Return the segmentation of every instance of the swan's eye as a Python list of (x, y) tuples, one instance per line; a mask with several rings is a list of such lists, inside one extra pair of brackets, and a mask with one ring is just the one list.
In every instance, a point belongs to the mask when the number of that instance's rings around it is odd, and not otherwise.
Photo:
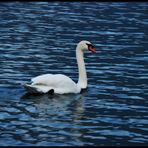
[(88, 47), (88, 50), (92, 51), (94, 54), (96, 52), (96, 48), (91, 44), (86, 43)]
[(86, 43), (88, 46), (88, 48), (92, 47), (90, 48), (96, 48), (91, 44)]

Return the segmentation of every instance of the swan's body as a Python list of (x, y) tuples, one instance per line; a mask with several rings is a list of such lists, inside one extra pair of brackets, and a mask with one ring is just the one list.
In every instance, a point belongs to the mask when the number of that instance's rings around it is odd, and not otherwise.
[(56, 75), (50, 74), (43, 74), (45, 75), (41, 75), (34, 78), (32, 80), (33, 83), (30, 85), (25, 85), (32, 88), (34, 87), (35, 89), (32, 90), (32, 92), (47, 93), (51, 90), (54, 90), (54, 93), (58, 94), (73, 93), (79, 93), (81, 90), (79, 86), (78, 88), (78, 86), (73, 80), (66, 76), (61, 74), (54, 74)]
[(25, 84), (24, 86), (29, 93), (47, 93), (51, 91), (51, 89), (54, 93), (58, 94), (75, 93), (80, 93), (81, 89), (83, 89), (87, 87), (87, 77), (84, 60), (83, 55), (83, 50), (87, 49), (93, 51), (91, 52), (95, 52), (95, 49), (90, 42), (86, 41), (81, 41), (77, 46), (76, 51), (76, 55), (78, 66), (79, 74), (79, 78), (78, 83), (76, 83), (70, 78), (64, 75), (60, 74), (44, 74), (36, 77), (32, 79), (31, 78), (32, 84)]

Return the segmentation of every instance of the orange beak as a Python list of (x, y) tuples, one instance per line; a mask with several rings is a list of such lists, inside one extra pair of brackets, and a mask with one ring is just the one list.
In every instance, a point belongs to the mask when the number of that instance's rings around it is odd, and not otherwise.
[(96, 48), (94, 47), (89, 46), (88, 51), (89, 49), (92, 53), (96, 53)]

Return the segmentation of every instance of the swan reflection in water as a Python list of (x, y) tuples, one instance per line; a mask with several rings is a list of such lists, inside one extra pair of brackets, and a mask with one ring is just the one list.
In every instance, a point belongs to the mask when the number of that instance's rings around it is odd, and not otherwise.
[[(25, 104), (25, 108), (27, 109), (27, 115), (28, 113), (31, 115), (31, 119), (27, 119), (27, 125), (29, 124), (33, 126), (31, 127), (36, 127), (39, 129), (44, 129), (44, 133), (45, 137), (44, 138), (51, 142), (53, 139), (54, 141), (56, 136), (58, 141), (59, 139), (59, 135), (61, 138), (65, 138), (69, 141), (70, 140), (76, 142), (80, 142), (82, 137), (85, 133), (82, 129), (83, 123), (83, 119), (85, 115), (85, 99), (88, 91), (84, 91), (79, 94), (75, 94), (55, 95), (57, 94), (51, 95), (47, 94), (39, 95), (30, 95), (26, 94), (22, 96), (20, 101), (24, 104)], [(32, 106), (29, 108), (34, 108), (36, 109), (32, 112), (28, 110), (28, 106)], [(37, 139), (41, 140), (42, 138), (40, 139), (38, 135)], [(66, 135), (63, 133), (67, 133)]]
[(29, 94), (27, 93), (22, 96), (21, 99), (23, 102), (24, 103), (30, 102), (31, 104), (31, 105), (35, 106), (36, 109), (38, 113), (42, 114), (44, 116), (54, 115), (55, 117), (55, 113), (57, 116), (61, 116), (61, 115), (65, 116), (73, 114), (76, 118), (80, 118), (80, 114), (84, 114), (83, 113), (85, 109), (84, 104), (84, 97), (86, 94), (86, 90), (84, 90), (79, 94), (70, 94), (60, 95), (56, 94), (52, 95), (48, 94)]

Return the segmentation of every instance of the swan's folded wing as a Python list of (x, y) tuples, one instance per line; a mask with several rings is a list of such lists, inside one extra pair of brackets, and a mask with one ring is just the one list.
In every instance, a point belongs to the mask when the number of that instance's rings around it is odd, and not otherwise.
[(42, 84), (47, 85), (47, 81), (50, 82), (52, 82), (53, 74), (45, 74), (41, 75), (31, 79), (31, 80), (33, 83), (32, 82), (33, 86), (35, 84)]
[(60, 74), (54, 74), (56, 75), (50, 74), (43, 74), (45, 75), (41, 75), (32, 79), (32, 83), (33, 81), (32, 85), (40, 85), (49, 86), (55, 89), (55, 88), (58, 89), (68, 91), (73, 91), (77, 90), (77, 84), (70, 78), (64, 75)]
[(32, 85), (38, 84), (42, 85), (40, 84), (44, 85), (58, 87), (62, 87), (67, 86), (71, 87), (76, 85), (76, 83), (70, 78), (64, 75), (60, 74), (54, 74), (56, 75), (50, 74), (43, 74), (45, 75), (41, 75), (36, 77), (32, 79), (32, 83), (33, 81)]

